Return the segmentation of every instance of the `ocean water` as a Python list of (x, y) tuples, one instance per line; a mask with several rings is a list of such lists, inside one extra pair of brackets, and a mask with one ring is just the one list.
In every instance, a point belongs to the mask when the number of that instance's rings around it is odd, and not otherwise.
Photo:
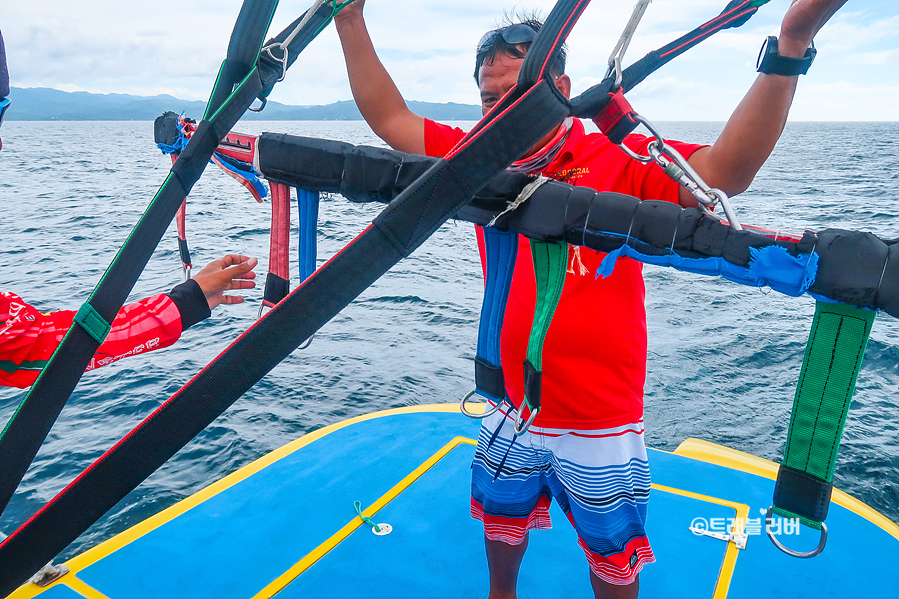
[[(427, 403), (455, 402), (471, 388), (482, 282), (472, 226), (451, 221), (317, 333), (310, 348), (295, 352), (64, 553), (68, 558), (187, 496), (245, 464), (306, 433), (339, 420), (382, 409)], [(688, 436), (701, 438), (779, 461), (815, 302), (649, 265), (645, 269), (649, 326), (649, 356), (645, 415), (648, 445), (671, 451)], [(166, 175), (171, 162), (154, 147), (150, 122), (9, 122), (4, 125), (0, 169), (0, 289), (15, 292), (42, 310), (75, 309), (85, 300)], [(899, 123), (791, 123), (750, 190), (733, 200), (742, 222), (791, 232), (832, 227), (870, 231), (886, 239), (899, 236)], [(175, 346), (87, 373), (58, 420), (0, 523), (7, 534), (25, 520), (188, 380), (255, 320), (263, 289), (245, 291), (246, 304), (218, 308), (210, 319), (188, 330)], [(883, 314), (876, 320), (849, 417), (836, 470), (836, 485), (897, 521), (899, 510), (899, 322)], [(271, 206), (257, 204), (241, 186), (211, 166), (189, 197), (187, 229), (195, 268), (230, 251), (260, 257), (260, 283), (266, 269)], [(352, 204), (335, 195), (323, 199), (320, 212), (319, 265), (369, 224), (383, 206)], [(362, 122), (247, 122), (237, 128), (248, 133), (274, 131), (383, 146)], [(181, 278), (174, 223), (159, 245), (130, 300), (171, 289)], [(722, 123), (657, 123), (669, 138), (711, 143)], [(0, 424), (7, 422), (25, 391), (0, 388)]]

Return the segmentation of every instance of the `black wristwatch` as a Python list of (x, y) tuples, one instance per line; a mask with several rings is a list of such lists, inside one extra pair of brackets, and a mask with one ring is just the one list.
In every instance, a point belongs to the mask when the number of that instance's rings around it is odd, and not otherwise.
[(781, 56), (778, 52), (778, 38), (770, 35), (763, 44), (757, 62), (757, 71), (761, 73), (788, 76), (805, 75), (812, 64), (817, 53), (813, 43), (802, 58), (794, 58)]

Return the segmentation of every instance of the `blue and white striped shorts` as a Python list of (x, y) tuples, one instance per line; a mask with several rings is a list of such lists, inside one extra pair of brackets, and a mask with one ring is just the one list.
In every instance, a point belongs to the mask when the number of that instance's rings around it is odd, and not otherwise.
[(505, 408), (483, 420), (472, 468), (471, 515), (484, 523), (486, 538), (515, 545), (521, 543), (531, 528), (552, 528), (548, 509), (554, 497), (575, 528), (592, 570), (598, 577), (612, 584), (631, 584), (645, 564), (655, 560), (644, 530), (650, 487), (650, 477), (643, 435), (643, 421), (607, 429), (580, 431), (532, 427), (522, 436), (516, 438), (513, 432), (515, 409), (508, 415)]

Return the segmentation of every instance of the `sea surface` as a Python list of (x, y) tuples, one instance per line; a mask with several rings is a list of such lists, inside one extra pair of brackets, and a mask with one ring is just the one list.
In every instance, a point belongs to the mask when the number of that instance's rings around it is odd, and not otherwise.
[[(471, 388), (482, 283), (472, 225), (451, 221), (318, 332), (311, 346), (290, 356), (60, 556), (67, 558), (138, 522), (272, 450), (315, 429), (362, 413), (403, 406), (456, 401)], [(712, 278), (647, 265), (645, 269), (649, 326), (649, 353), (645, 419), (648, 445), (671, 451), (687, 437), (697, 437), (779, 461), (783, 449), (794, 390), (815, 305), (809, 297), (793, 298)], [(77, 309), (91, 291), (165, 177), (171, 161), (154, 147), (152, 122), (13, 122), (3, 124), (0, 158), (0, 289), (17, 293), (42, 310)], [(899, 123), (791, 123), (750, 190), (733, 200), (742, 222), (794, 233), (831, 227), (870, 231), (886, 239), (899, 237)], [(246, 304), (217, 308), (210, 319), (188, 330), (176, 345), (87, 373), (58, 420), (0, 523), (6, 533), (18, 526), (185, 383), (255, 320), (263, 289), (246, 291)], [(899, 322), (883, 314), (876, 320), (849, 417), (836, 469), (836, 485), (897, 521), (899, 510)], [(195, 269), (230, 251), (260, 257), (260, 283), (264, 278), (268, 256), (270, 204), (258, 204), (234, 181), (211, 165), (189, 197), (187, 229)], [(364, 229), (383, 206), (353, 204), (336, 195), (322, 201), (318, 236), (320, 265)], [(383, 146), (363, 122), (255, 122), (238, 125), (246, 133), (273, 131)], [(130, 297), (130, 301), (168, 290), (181, 281), (175, 224), (171, 225)], [(723, 123), (656, 123), (667, 138), (713, 143)], [(0, 388), (0, 427), (9, 419), (25, 392)], [(291, 254), (296, 285), (296, 250)]]

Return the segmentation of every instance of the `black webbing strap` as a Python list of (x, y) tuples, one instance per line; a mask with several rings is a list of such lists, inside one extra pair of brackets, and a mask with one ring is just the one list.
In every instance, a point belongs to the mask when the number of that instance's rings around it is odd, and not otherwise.
[(641, 82), (652, 73), (672, 60), (719, 31), (742, 26), (756, 13), (761, 6), (767, 3), (771, 0), (732, 0), (718, 16), (659, 49), (648, 54), (632, 65), (623, 73), (622, 86), (627, 92)]
[[(740, 26), (747, 22), (760, 8), (771, 0), (731, 0), (723, 11), (716, 17), (659, 49), (649, 53), (622, 71), (621, 87), (625, 93), (629, 91), (661, 67), (719, 31)], [(614, 86), (615, 78), (613, 74), (571, 101), (573, 115), (580, 118), (592, 118), (605, 107), (610, 98), (609, 93), (617, 91)]]
[[(202, 121), (157, 193), (89, 298), (88, 303), (107, 324), (114, 319), (161, 239), (180, 205), (202, 173), (214, 150), (262, 90), (276, 80), (281, 71), (256, 67), (243, 79), (210, 119)], [(3, 460), (0, 472), (0, 512), (5, 508), (49, 431), (84, 372), (100, 343), (80, 326), (72, 326), (0, 435), (0, 456)], [(325, 21), (316, 14), (310, 20), (308, 27), (295, 38), (298, 52), (314, 38), (313, 32)], [(269, 3), (259, 3), (258, 7), (267, 7)], [(253, 0), (245, 3), (255, 5)]]
[(169, 400), (0, 545), (0, 596), (5, 595), (69, 544), (210, 423), (276, 365), (403, 257), (407, 256), (473, 197), (476, 190), (525, 152), (568, 115), (568, 107), (545, 80), (526, 92), (507, 97), (493, 122), (459, 144), (447, 160), (439, 160), (414, 186), (410, 187), (385, 208), (372, 225), (261, 319)]
[(256, 65), (262, 45), (278, 4), (278, 0), (260, 0), (253, 2), (244, 2), (239, 13), (229, 44), (226, 57), (222, 64), (205, 111), (204, 119), (210, 118), (229, 97), (234, 87), (242, 81)]

